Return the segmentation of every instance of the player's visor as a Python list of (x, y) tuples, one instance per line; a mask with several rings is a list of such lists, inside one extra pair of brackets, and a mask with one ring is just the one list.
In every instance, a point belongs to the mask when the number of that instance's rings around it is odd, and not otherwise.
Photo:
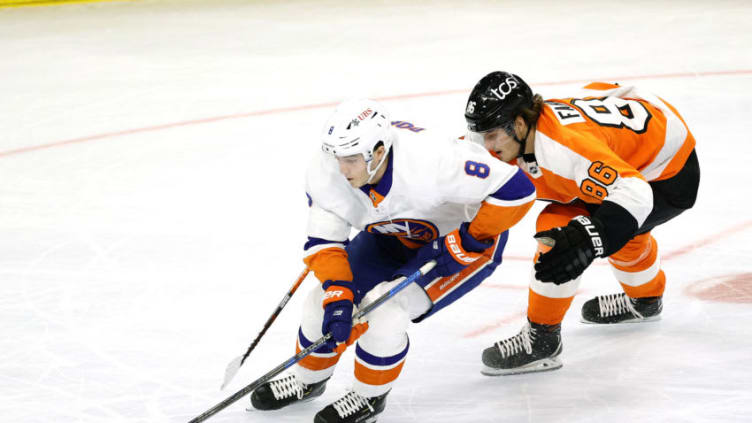
[(479, 132), (468, 129), (467, 136), (468, 140), (481, 146), (485, 148), (485, 141), (487, 137), (492, 136), (495, 131), (504, 131), (508, 136), (513, 136), (513, 125), (511, 122), (510, 124), (490, 129), (486, 131)]
[(467, 139), (471, 142), (475, 143), (485, 148), (485, 143), (484, 141), (486, 132), (477, 132), (469, 130), (468, 129), (467, 135)]

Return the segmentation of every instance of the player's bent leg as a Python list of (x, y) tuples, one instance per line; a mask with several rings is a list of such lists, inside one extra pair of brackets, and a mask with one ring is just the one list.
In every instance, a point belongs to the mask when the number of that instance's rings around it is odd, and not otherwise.
[(531, 282), (529, 292), (528, 321), (517, 335), (499, 341), (482, 352), (482, 360), (483, 366), (481, 373), (491, 376), (504, 375), (509, 375), (554, 370), (563, 367), (559, 357), (563, 349), (561, 338), (561, 322), (580, 283), (580, 278), (560, 285), (540, 282), (531, 273)]
[[(409, 321), (409, 296), (398, 296), (376, 308), (368, 316), (369, 328), (357, 341), (355, 355), (355, 379), (352, 390), (320, 411), (313, 421), (321, 423), (342, 423), (375, 421), (377, 415), (384, 410), (386, 403), (386, 396), (402, 370), (409, 347), (409, 342), (406, 332)], [(378, 297), (384, 287), (380, 285), (365, 297), (363, 303), (367, 303)]]
[[(298, 334), (296, 346), (296, 353), (308, 347), (316, 340), (323, 336), (322, 327), (324, 309), (321, 305), (324, 292), (320, 285), (316, 285), (310, 292), (303, 306), (303, 316)], [(324, 345), (301, 360), (292, 369), (302, 382), (308, 384), (314, 383), (330, 378), (340, 357), (341, 356)]]
[(600, 296), (587, 301), (582, 307), (582, 322), (604, 324), (612, 323), (629, 323), (659, 320), (663, 305), (662, 299), (666, 278), (660, 267), (657, 244), (649, 233), (653, 228), (675, 218), (694, 205), (696, 199), (700, 178), (700, 170), (696, 152), (692, 150), (679, 172), (668, 179), (649, 182), (653, 193), (654, 207), (640, 229), (639, 233), (618, 252), (609, 257), (613, 272), (623, 287), (624, 293)]
[[(554, 370), (563, 367), (559, 357), (563, 349), (561, 339), (561, 323), (579, 286), (580, 278), (558, 285), (542, 282), (535, 279), (533, 270), (531, 268), (527, 317), (528, 321), (518, 334), (499, 341), (484, 350), (481, 357), (483, 365), (481, 373), (491, 376), (508, 375)], [(549, 204), (538, 216), (536, 227), (537, 231), (543, 231), (566, 224), (577, 215), (590, 215), (584, 208), (568, 205)]]
[[(528, 319), (531, 323), (543, 325), (559, 325), (562, 321), (572, 302), (581, 281), (581, 277), (559, 285), (541, 282), (535, 278), (535, 271), (531, 268), (528, 303)], [(570, 220), (579, 215), (589, 215), (587, 210), (578, 206), (551, 204), (543, 209), (537, 219), (536, 228), (537, 232), (549, 230), (553, 228), (567, 225)], [(539, 248), (536, 252), (535, 257), (541, 252)]]
[[(331, 376), (339, 359), (340, 355), (323, 346), (304, 358), (293, 367), (291, 373), (272, 381), (263, 384), (251, 394), (251, 402), (254, 408), (261, 410), (276, 410), (292, 404), (311, 400), (323, 394), (328, 380)], [(296, 346), (296, 354), (311, 345), (313, 341), (322, 337), (321, 328), (323, 317), (323, 309), (320, 304), (324, 292), (320, 285), (310, 291), (303, 305), (303, 317), (299, 331)]]
[[(368, 318), (369, 329), (356, 343), (355, 374), (354, 390), (366, 397), (372, 397), (381, 395), (389, 391), (393, 383), (399, 376), (409, 348), (409, 342), (406, 331), (409, 321), (408, 304), (403, 297), (403, 301), (386, 302), (372, 312)], [(365, 300), (369, 300), (370, 292)]]
[(582, 308), (582, 321), (586, 323), (604, 324), (621, 323), (632, 323), (659, 320), (662, 309), (662, 297), (665, 287), (666, 277), (660, 266), (657, 243), (649, 232), (637, 236), (628, 242), (621, 250), (608, 258), (615, 276), (622, 286), (624, 292), (620, 293), (598, 296), (587, 301)]

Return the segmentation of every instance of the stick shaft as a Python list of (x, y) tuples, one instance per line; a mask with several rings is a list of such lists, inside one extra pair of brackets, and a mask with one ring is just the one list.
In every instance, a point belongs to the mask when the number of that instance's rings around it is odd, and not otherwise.
[(269, 317), (261, 331), (254, 340), (241, 359), (240, 365), (242, 366), (246, 359), (272, 324), (274, 322), (303, 281), (311, 269), (306, 267), (291, 288), (283, 298), (271, 316)]
[[(327, 333), (302, 351), (282, 363), (261, 377), (211, 408), (187, 423), (199, 423), (204, 421), (254, 390), (266, 382), (301, 360), (325, 343), (332, 337), (332, 333)], [(353, 316), (353, 320), (357, 320), (365, 315), (399, 292), (413, 282), (432, 269), (436, 263), (432, 260), (427, 263), (411, 275), (401, 280), (397, 285), (371, 303), (367, 305)]]
[(322, 345), (332, 337), (331, 333), (329, 333), (319, 339), (308, 347), (289, 359), (279, 365), (261, 377), (200, 415), (189, 421), (189, 423), (199, 423), (204, 421), (230, 405), (268, 381), (307, 356)]

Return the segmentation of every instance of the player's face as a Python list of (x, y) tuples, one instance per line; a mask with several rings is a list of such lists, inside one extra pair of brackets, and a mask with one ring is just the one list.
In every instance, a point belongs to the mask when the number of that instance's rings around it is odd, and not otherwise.
[(499, 128), (483, 134), (484, 136), (484, 145), (486, 149), (495, 152), (501, 159), (503, 161), (507, 162), (514, 159), (519, 155), (521, 146), (503, 129)]
[(367, 170), (367, 165), (362, 154), (353, 155), (344, 157), (337, 157), (340, 172), (344, 175), (353, 188), (358, 188), (366, 184), (369, 178)]

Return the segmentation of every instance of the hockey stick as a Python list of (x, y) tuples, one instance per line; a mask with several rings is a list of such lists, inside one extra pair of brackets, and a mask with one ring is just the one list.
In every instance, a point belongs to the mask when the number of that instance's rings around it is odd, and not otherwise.
[[(325, 343), (332, 337), (332, 333), (328, 333), (294, 356), (279, 365), (261, 377), (205, 412), (191, 420), (187, 423), (199, 423), (204, 421), (230, 405), (301, 360)], [(437, 264), (432, 260), (425, 264), (417, 271), (406, 278), (399, 278), (394, 281), (402, 279), (399, 283), (384, 294), (358, 311), (353, 317), (354, 321), (362, 317), (398, 293), (410, 284), (429, 271)]]
[(309, 272), (310, 268), (306, 267), (292, 287), (289, 291), (283, 298), (275, 310), (265, 323), (261, 331), (243, 355), (237, 357), (229, 363), (225, 371), (225, 377), (220, 389), (224, 389), (235, 376), (247, 358), (263, 336), (281, 312), (287, 303), (296, 291)]

